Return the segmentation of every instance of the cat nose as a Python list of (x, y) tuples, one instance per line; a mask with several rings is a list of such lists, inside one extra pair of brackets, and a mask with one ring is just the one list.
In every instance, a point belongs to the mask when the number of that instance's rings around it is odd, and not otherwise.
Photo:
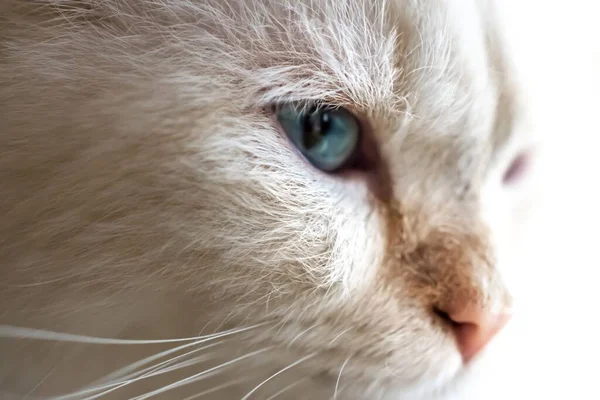
[(458, 347), (464, 362), (467, 363), (484, 349), (492, 340), (505, 326), (510, 319), (510, 313), (507, 311), (495, 313), (481, 309), (481, 307), (474, 305), (469, 305), (456, 310), (450, 310), (443, 312), (452, 323)]

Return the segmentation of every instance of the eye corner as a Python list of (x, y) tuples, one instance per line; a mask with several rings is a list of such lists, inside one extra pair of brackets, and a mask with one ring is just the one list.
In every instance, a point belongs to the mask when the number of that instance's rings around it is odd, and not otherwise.
[(502, 182), (504, 186), (513, 186), (517, 185), (522, 181), (523, 181), (528, 174), (531, 167), (532, 159), (532, 151), (529, 149), (523, 150), (515, 155), (510, 162), (504, 171), (502, 177)]

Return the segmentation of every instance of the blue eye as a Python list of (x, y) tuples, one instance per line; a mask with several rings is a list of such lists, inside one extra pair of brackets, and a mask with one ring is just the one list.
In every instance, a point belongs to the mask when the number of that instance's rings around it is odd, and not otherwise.
[(308, 160), (316, 167), (326, 172), (333, 172), (346, 164), (355, 153), (359, 143), (360, 133), (360, 126), (357, 120), (350, 112), (343, 108), (324, 106), (316, 106), (311, 108), (303, 109), (290, 104), (279, 107), (276, 111), (276, 116), (281, 126), (293, 143)]

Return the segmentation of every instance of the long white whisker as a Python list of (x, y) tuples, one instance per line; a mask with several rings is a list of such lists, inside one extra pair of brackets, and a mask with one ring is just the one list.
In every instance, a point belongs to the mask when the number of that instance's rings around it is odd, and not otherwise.
[(170, 349), (161, 353), (148, 357), (121, 369), (102, 378), (98, 383), (106, 382), (117, 378), (122, 375), (135, 370), (162, 357), (176, 352), (185, 348), (189, 347), (215, 339), (247, 331), (264, 325), (267, 323), (263, 323), (243, 328), (238, 328), (210, 335), (200, 336), (206, 339), (196, 341), (192, 343), (188, 343), (173, 349)]
[[(96, 381), (94, 386), (81, 390), (77, 392), (55, 398), (55, 400), (67, 400), (79, 398), (84, 395), (96, 393), (87, 399), (89, 400), (94, 399), (119, 389), (125, 386), (138, 381), (144, 379), (196, 364), (206, 359), (207, 357), (195, 358), (190, 362), (179, 364), (169, 368), (163, 368), (182, 358), (203, 350), (216, 346), (226, 341), (221, 341), (193, 350), (151, 366), (139, 371), (137, 369), (155, 361), (168, 355), (209, 341), (249, 330), (265, 324), (258, 324), (250, 327), (238, 328), (207, 336), (202, 336), (204, 339), (182, 345), (175, 348), (164, 351), (141, 360), (112, 373)], [(96, 392), (104, 390), (104, 392), (98, 393)], [(116, 383), (113, 381), (119, 379)]]
[[(31, 339), (51, 341), (80, 343), (93, 344), (118, 345), (156, 344), (184, 342), (187, 342), (218, 337), (231, 331), (203, 336), (183, 338), (159, 340), (139, 340), (117, 339), (95, 337), (65, 333), (6, 325), (0, 325), (0, 337), (8, 338)], [(242, 329), (244, 330), (251, 329), (266, 324), (267, 322)]]
[(129, 400), (143, 400), (158, 394), (163, 393), (167, 391), (187, 384), (196, 381), (205, 377), (213, 371), (217, 371), (228, 366), (247, 358), (257, 355), (272, 349), (272, 345), (271, 347), (264, 348), (247, 354), (206, 370), (163, 387), (131, 399)]
[[(147, 373), (139, 377), (126, 381), (122, 381), (105, 385), (104, 387), (90, 389), (77, 393), (77, 397), (78, 396), (84, 393), (97, 391), (102, 389), (109, 388), (101, 392), (85, 398), (85, 400), (91, 400), (96, 399), (121, 388), (144, 379), (156, 376), (193, 365), (197, 364), (207, 359), (206, 357), (198, 357), (191, 361), (186, 362), (178, 364), (169, 368), (161, 369), (157, 371)], [(64, 398), (60, 398), (60, 400), (64, 400)]]
[(139, 379), (141, 379), (158, 375), (185, 368), (189, 366), (196, 365), (201, 362), (208, 360), (210, 355), (215, 354), (215, 353), (199, 356), (183, 362), (177, 363), (177, 364), (156, 369), (145, 374)]
[(350, 360), (352, 356), (349, 356), (344, 362), (341, 367), (336, 382), (334, 391), (333, 400), (337, 400), (338, 391), (339, 385), (341, 379), (342, 373), (346, 365)]
[(313, 358), (316, 354), (317, 353), (312, 353), (302, 358), (282, 369), (275, 373), (265, 380), (260, 383), (244, 396), (241, 400), (246, 400), (261, 387), (266, 383), (277, 376), (286, 371), (311, 358)]
[(310, 379), (311, 378), (306, 377), (286, 386), (282, 389), (278, 391), (266, 399), (267, 400), (272, 400), (287, 391)]
[(207, 355), (194, 358), (190, 361), (180, 363), (173, 366), (167, 366), (178, 359), (188, 356), (192, 354), (223, 343), (224, 341), (211, 344), (191, 351), (149, 367), (141, 371), (136, 372), (122, 378), (117, 382), (113, 382), (98, 386), (91, 387), (71, 394), (54, 398), (54, 400), (66, 400), (76, 398), (80, 396), (104, 390), (103, 392), (87, 397), (87, 400), (97, 398), (133, 383), (148, 378), (156, 376), (197, 364), (207, 359)]
[[(136, 371), (137, 369), (146, 365), (156, 360), (198, 344), (196, 341), (192, 343), (187, 343), (181, 346), (158, 353), (133, 363), (114, 372), (96, 381), (96, 384), (100, 384), (114, 380), (119, 378), (126, 379), (144, 372), (149, 368), (150, 369), (154, 368), (154, 366), (149, 367), (141, 371)], [(222, 343), (220, 340), (219, 342), (203, 347), (201, 348), (203, 349)], [(186, 355), (196, 351), (194, 350), (183, 355)]]
[(193, 358), (184, 363), (177, 364), (176, 361), (182, 358), (187, 357), (192, 354), (206, 349), (227, 342), (225, 341), (221, 341), (207, 346), (202, 347), (172, 358), (164, 361), (160, 363), (146, 368), (139, 373), (132, 374), (134, 375), (138, 375), (141, 373), (146, 374), (150, 374), (154, 375), (155, 371), (160, 371), (161, 373), (168, 372), (174, 369), (178, 369), (180, 365), (192, 362), (197, 364), (201, 358), (205, 358), (213, 353), (206, 354), (202, 356)]

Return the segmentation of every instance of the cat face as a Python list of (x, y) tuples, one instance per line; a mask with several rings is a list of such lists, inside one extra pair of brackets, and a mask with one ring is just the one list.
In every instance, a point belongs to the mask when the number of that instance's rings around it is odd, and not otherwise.
[[(514, 134), (522, 120), (520, 99), (491, 4), (457, 1), (205, 1), (137, 2), (111, 0), (65, 3), (16, 1), (8, 5), (1, 21), (0, 108), (5, 125), (0, 136), (4, 208), (0, 255), (7, 284), (3, 322), (85, 333), (91, 316), (114, 336), (135, 326), (154, 327), (169, 317), (170, 332), (192, 336), (204, 328), (253, 326), (216, 353), (226, 359), (260, 350), (261, 354), (248, 359), (257, 371), (294, 365), (294, 375), (325, 387), (328, 396), (362, 397), (374, 389), (380, 393), (437, 393), (460, 379), (509, 311), (512, 302), (499, 270), (497, 217), (510, 211), (511, 204), (486, 201), (503, 189), (503, 174), (520, 148)], [(354, 122), (358, 137), (352, 148), (353, 163), (329, 171), (301, 150), (276, 113), (291, 104), (293, 110), (343, 110)], [(146, 305), (153, 310), (130, 314), (120, 310)], [(505, 178), (513, 178), (518, 162)]]

